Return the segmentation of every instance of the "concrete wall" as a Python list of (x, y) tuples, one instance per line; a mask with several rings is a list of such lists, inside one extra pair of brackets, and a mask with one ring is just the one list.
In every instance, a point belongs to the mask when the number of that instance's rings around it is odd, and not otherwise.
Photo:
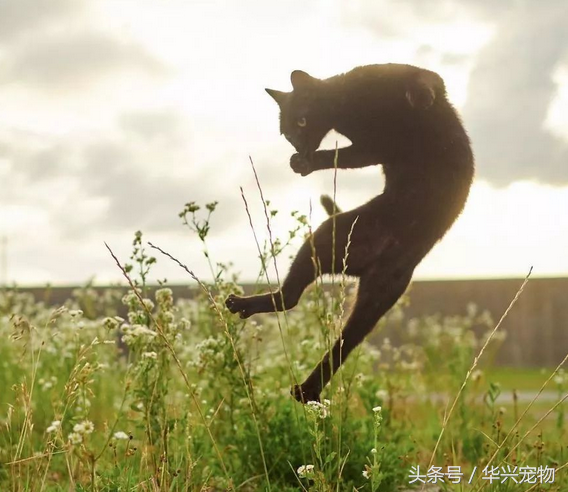
[[(547, 279), (531, 279), (522, 295), (504, 322), (502, 327), (508, 335), (497, 356), (496, 363), (501, 365), (520, 366), (555, 366), (568, 354), (568, 278), (549, 278)], [(447, 315), (456, 314), (465, 314), (467, 304), (473, 302), (483, 309), (488, 309), (497, 323), (522, 283), (522, 279), (496, 279), (492, 280), (427, 281), (417, 281), (413, 283), (409, 292), (410, 306), (405, 310), (406, 318), (438, 313)], [(60, 304), (70, 297), (72, 288), (51, 288), (48, 293), (43, 287), (36, 289), (20, 289), (32, 292), (37, 299), (46, 300), (51, 304)], [(171, 286), (176, 297), (190, 297), (194, 291), (185, 286)], [(388, 331), (380, 336), (388, 335)]]
[[(502, 329), (507, 332), (507, 337), (501, 348), (496, 361), (499, 365), (524, 366), (556, 366), (568, 353), (568, 278), (550, 278), (546, 279), (530, 279), (524, 291), (502, 325)], [(409, 292), (410, 304), (406, 312), (410, 317), (436, 313), (449, 314), (464, 314), (468, 303), (473, 302), (483, 309), (489, 309), (496, 323), (505, 311), (522, 283), (522, 279), (497, 279), (493, 280), (437, 281), (414, 282)]]

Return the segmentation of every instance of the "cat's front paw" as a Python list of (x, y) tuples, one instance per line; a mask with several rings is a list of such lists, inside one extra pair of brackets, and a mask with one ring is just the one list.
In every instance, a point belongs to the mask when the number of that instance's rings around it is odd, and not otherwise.
[(297, 153), (292, 155), (290, 161), (290, 165), (293, 171), (298, 174), (302, 176), (306, 176), (310, 174), (314, 170), (310, 161), (306, 157)]
[(237, 314), (243, 319), (247, 318), (253, 314), (248, 308), (249, 306), (249, 298), (240, 297), (233, 294), (230, 294), (225, 301), (225, 304), (231, 313)]

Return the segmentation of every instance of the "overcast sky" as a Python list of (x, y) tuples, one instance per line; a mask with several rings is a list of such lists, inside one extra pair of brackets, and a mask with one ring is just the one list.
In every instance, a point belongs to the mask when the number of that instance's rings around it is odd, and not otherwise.
[[(450, 98), (460, 111), (472, 139), (477, 160), (477, 177), (466, 209), (454, 227), (416, 271), (419, 278), (524, 276), (532, 264), (536, 275), (568, 275), (568, 2), (562, 0), (529, 1), (450, 0), (433, 3), (415, 0), (246, 2), (170, 0), (153, 1), (0, 0), (0, 235), (7, 238), (7, 271), (0, 271), (0, 280), (27, 284), (83, 282), (93, 276), (101, 283), (121, 279), (102, 242), (107, 241), (123, 261), (128, 257), (134, 231), (141, 229), (146, 238), (171, 251), (207, 281), (209, 272), (198, 239), (183, 227), (177, 215), (187, 201), (221, 202), (213, 217), (209, 248), (213, 261), (232, 262), (245, 280), (254, 278), (259, 268), (256, 247), (239, 189), (243, 187), (260, 238), (265, 224), (249, 157), (253, 158), (266, 196), (280, 212), (273, 225), (274, 232), (285, 238), (292, 209), (307, 214), (313, 201), (312, 223), (314, 227), (325, 218), (318, 204), (319, 194), (332, 192), (333, 172), (318, 172), (302, 179), (287, 166), (293, 148), (279, 135), (277, 107), (262, 89), (290, 90), (289, 73), (300, 68), (322, 79), (366, 63), (409, 63), (435, 70), (445, 79)], [(338, 173), (338, 203), (344, 208), (355, 207), (383, 190), (380, 167)], [(186, 281), (184, 273), (160, 257), (152, 278)], [(324, 143), (332, 149), (339, 136), (330, 134)], [(287, 269), (287, 257), (279, 262), (281, 273)]]

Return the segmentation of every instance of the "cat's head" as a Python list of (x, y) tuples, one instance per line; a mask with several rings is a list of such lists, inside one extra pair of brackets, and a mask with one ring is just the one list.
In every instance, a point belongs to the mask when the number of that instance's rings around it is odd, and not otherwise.
[(280, 131), (293, 146), (300, 155), (307, 156), (317, 150), (324, 137), (331, 129), (327, 112), (329, 110), (326, 104), (322, 104), (325, 88), (325, 82), (311, 76), (305, 72), (296, 70), (291, 73), (292, 92), (284, 92), (270, 89), (266, 89), (267, 93), (277, 102), (280, 108)]

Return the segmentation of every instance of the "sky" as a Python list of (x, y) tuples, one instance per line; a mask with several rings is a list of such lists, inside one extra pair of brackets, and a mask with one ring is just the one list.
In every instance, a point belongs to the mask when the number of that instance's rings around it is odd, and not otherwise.
[[(28, 284), (79, 284), (93, 278), (100, 284), (121, 280), (121, 275), (104, 245), (106, 240), (122, 262), (128, 260), (135, 231), (176, 256), (205, 281), (212, 280), (201, 242), (177, 217), (186, 202), (220, 202), (212, 217), (206, 245), (213, 262), (231, 263), (243, 281), (255, 279), (260, 268), (255, 240), (241, 194), (242, 187), (259, 241), (267, 237), (264, 214), (250, 160), (254, 162), (265, 197), (278, 212), (272, 223), (272, 234), (285, 239), (294, 222), (290, 215), (295, 210), (308, 216), (314, 228), (325, 219), (318, 197), (333, 190), (333, 171), (318, 172), (304, 178), (293, 173), (288, 164), (293, 149), (278, 132), (278, 107), (263, 88), (290, 90), (290, 72), (298, 68), (322, 79), (367, 63), (410, 63), (438, 72), (445, 80), (450, 99), (459, 111), (471, 138), (476, 158), (476, 177), (466, 208), (452, 229), (416, 270), (416, 279), (523, 277), (533, 265), (535, 277), (568, 275), (568, 34), (568, 3), (564, 0), (443, 0), (435, 3), (415, 0), (288, 1), (92, 0), (0, 0), (0, 239), (0, 282)], [(344, 210), (359, 205), (381, 192), (384, 183), (379, 165), (364, 169), (339, 171), (337, 177), (337, 201)], [(150, 277), (189, 283), (187, 274), (160, 255)], [(299, 244), (296, 240), (277, 263), (282, 276)], [(343, 136), (330, 133), (321, 146), (331, 148), (345, 143)]]

